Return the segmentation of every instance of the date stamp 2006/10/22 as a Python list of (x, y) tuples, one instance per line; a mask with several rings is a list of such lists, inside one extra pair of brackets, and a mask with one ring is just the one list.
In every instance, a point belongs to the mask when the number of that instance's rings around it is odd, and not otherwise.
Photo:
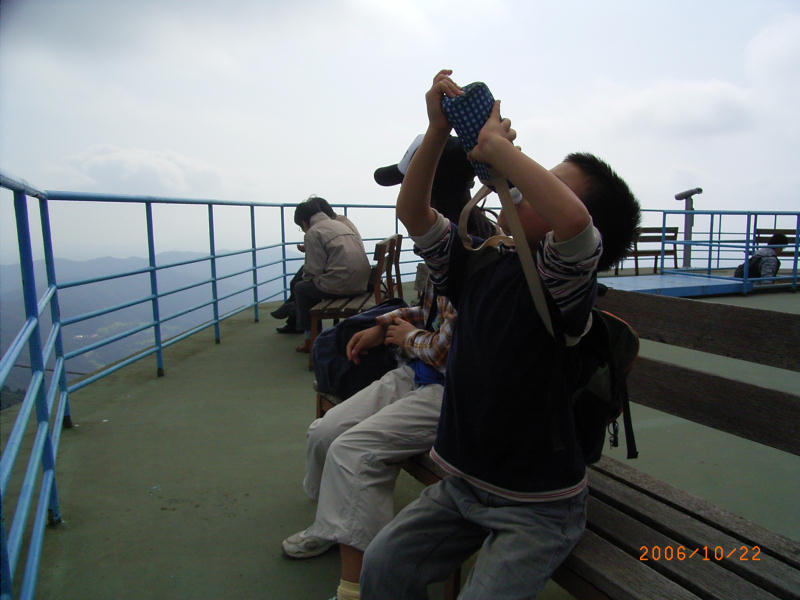
[(693, 558), (708, 561), (736, 560), (741, 561), (760, 561), (761, 549), (757, 546), (750, 547), (745, 545), (729, 548), (725, 548), (721, 546), (688, 548), (684, 546), (673, 546), (669, 545), (663, 546), (655, 545), (651, 546), (640, 546), (639, 561), (681, 561)]

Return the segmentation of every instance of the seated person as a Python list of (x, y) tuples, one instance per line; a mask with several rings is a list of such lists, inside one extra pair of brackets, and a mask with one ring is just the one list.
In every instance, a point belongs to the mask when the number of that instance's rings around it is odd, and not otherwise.
[[(296, 310), (295, 287), (298, 281), (302, 281), (303, 275), (303, 267), (301, 266), (291, 280), (289, 288), (290, 294), (286, 301), (279, 307), (270, 313), (275, 319), (288, 319), (285, 325), (275, 330), (280, 333), (292, 334), (295, 333), (303, 333), (303, 330), (297, 326), (297, 315)], [(361, 236), (354, 224), (343, 215), (338, 215), (324, 198), (316, 197), (309, 199), (316, 203), (322, 211), (332, 219), (338, 220), (348, 226), (361, 240)], [(297, 244), (299, 252), (305, 252), (305, 248), (304, 244)]]
[[(396, 344), (406, 358), (401, 365), (327, 412), (323, 418), (315, 420), (308, 429), (306, 474), (303, 483), (305, 493), (319, 502), (314, 523), (304, 530), (285, 539), (282, 544), (285, 554), (295, 558), (307, 558), (319, 555), (338, 543), (341, 557), (341, 578), (337, 594), (339, 600), (358, 599), (358, 586), (363, 552), (373, 537), (394, 516), (393, 489), (402, 460), (429, 450), (433, 441), (441, 405), (443, 374), (456, 315), (448, 299), (435, 295), (433, 287), (429, 282), (425, 288), (422, 306), (398, 309), (377, 318), (377, 326), (354, 335), (347, 348), (349, 358), (356, 363), (360, 352), (381, 343)], [(457, 220), (461, 208), (469, 199), (469, 188), (474, 178), (474, 172), (458, 142), (453, 137), (448, 143), (436, 171), (441, 184), (434, 186), (433, 204)], [(375, 171), (376, 181), (386, 185), (394, 185), (402, 180), (402, 171), (387, 180), (386, 169), (396, 169), (396, 165)], [(484, 235), (492, 232), (491, 224), (476, 210), (470, 217)], [(408, 151), (413, 155), (420, 137)]]
[(305, 332), (305, 341), (295, 349), (299, 352), (310, 353), (310, 309), (322, 299), (361, 294), (367, 290), (371, 269), (361, 238), (355, 228), (337, 219), (332, 219), (323, 209), (319, 198), (313, 197), (297, 205), (293, 221), (304, 231), (305, 258), (302, 277), (295, 285), (297, 327)]
[[(452, 129), (441, 109), (441, 98), (462, 93), (446, 69), (437, 74), (426, 98), (429, 128), (407, 171), (397, 201), (397, 213), (427, 264), (438, 292), (449, 295), (459, 314), (451, 344), (441, 414), (431, 456), (450, 476), (428, 487), (373, 538), (364, 556), (360, 583), (362, 599), (427, 598), (427, 584), (444, 579), (474, 552), (479, 551), (460, 598), (534, 598), (581, 537), (585, 526), (587, 479), (568, 396), (571, 373), (557, 361), (556, 343), (537, 314), (517, 253), (498, 245), (496, 261), (475, 270), (465, 268), (472, 254), (461, 245), (455, 225), (432, 208), (429, 191), (435, 162)], [(639, 221), (639, 206), (625, 183), (603, 162), (589, 154), (572, 154), (549, 171), (513, 146), (515, 134), (496, 103), (469, 157), (488, 164), (501, 176), (513, 182), (523, 197), (516, 207), (547, 295), (553, 320), (562, 333), (578, 339), (587, 329), (597, 289), (597, 271), (617, 262), (631, 246)], [(508, 218), (503, 209), (498, 220), (501, 228)]]
[[(780, 266), (779, 255), (788, 242), (787, 237), (781, 233), (775, 233), (769, 239), (768, 244), (757, 249), (750, 258), (748, 262), (748, 277), (776, 277)], [(744, 276), (744, 264), (737, 266), (734, 276), (740, 278)]]

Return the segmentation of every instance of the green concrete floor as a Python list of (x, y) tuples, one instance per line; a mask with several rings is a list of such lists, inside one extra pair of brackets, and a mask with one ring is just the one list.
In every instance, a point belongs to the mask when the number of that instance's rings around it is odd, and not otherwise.
[[(306, 357), (293, 352), (298, 337), (275, 334), (276, 322), (262, 306), (262, 321), (254, 324), (251, 313), (243, 313), (222, 323), (222, 344), (215, 345), (209, 329), (165, 350), (165, 377), (156, 378), (154, 359), (145, 359), (71, 395), (72, 414), (77, 427), (63, 432), (56, 466), (64, 523), (46, 533), (36, 597), (41, 599), (208, 598), (233, 599), (289, 598), (314, 600), (331, 597), (338, 579), (338, 557), (335, 551), (308, 561), (293, 561), (282, 556), (280, 540), (311, 523), (315, 505), (301, 492), (306, 428), (313, 416), (312, 374), (306, 369)], [(635, 405), (634, 421), (641, 457), (630, 463), (792, 538), (800, 540), (800, 516), (795, 506), (800, 487), (798, 457), (753, 444)], [(750, 305), (800, 313), (800, 295), (783, 293), (750, 298)], [(395, 491), (398, 508), (417, 496), (422, 486), (403, 473)], [(552, 583), (540, 597), (552, 600), (570, 597)], [(784, 372), (765, 376), (792, 388), (795, 374)], [(8, 431), (15, 413), (13, 407), (0, 413), (1, 429)], [(663, 349), (656, 347), (644, 350), (658, 355)], [(442, 595), (437, 586), (431, 597)]]

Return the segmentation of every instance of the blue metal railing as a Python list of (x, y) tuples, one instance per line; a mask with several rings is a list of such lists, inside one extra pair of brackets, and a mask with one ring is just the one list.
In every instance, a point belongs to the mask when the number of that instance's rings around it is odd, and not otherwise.
[[(756, 250), (756, 230), (761, 229), (786, 229), (800, 232), (800, 212), (788, 211), (726, 211), (644, 210), (644, 222), (662, 227), (661, 253), (659, 261), (661, 273), (703, 276), (712, 276), (723, 279), (742, 281), (742, 293), (752, 292), (754, 283), (766, 283), (789, 286), (797, 290), (800, 239), (796, 233), (787, 247), (781, 248), (781, 272), (773, 277), (751, 277), (748, 271), (747, 259)], [(684, 239), (674, 240), (665, 239), (666, 227), (679, 226), (690, 211), (697, 223)], [(667, 267), (665, 260), (668, 246), (675, 246), (684, 256), (683, 267), (675, 269)], [(737, 278), (725, 273), (743, 262), (745, 266), (743, 278)], [(633, 259), (626, 259), (619, 265), (623, 267)]]
[[(0, 187), (12, 192), (18, 242), (26, 320), (0, 360), (0, 389), (4, 386), (27, 347), (30, 376), (11, 431), (7, 437), (0, 462), (0, 544), (0, 599), (33, 598), (45, 527), (60, 522), (55, 466), (61, 429), (72, 426), (68, 395), (142, 358), (155, 354), (157, 376), (164, 375), (163, 349), (202, 330), (213, 327), (215, 342), (220, 343), (220, 322), (251, 307), (257, 322), (259, 303), (287, 295), (289, 279), (295, 274), (289, 264), (303, 259), (288, 256), (286, 249), (296, 242), (287, 239), (286, 210), (293, 210), (296, 204), (222, 201), (214, 200), (90, 194), (58, 191), (41, 191), (24, 182), (0, 175)], [(50, 225), (49, 203), (54, 202), (132, 203), (144, 206), (147, 244), (147, 267), (58, 284), (57, 280)], [(207, 209), (209, 253), (201, 257), (158, 265), (155, 241), (153, 205), (204, 205)], [(59, 305), (59, 292), (144, 275), (148, 277), (148, 294), (80, 314), (61, 316)], [(63, 329), (149, 303), (152, 316), (134, 326), (81, 347), (64, 350)], [(143, 349), (76, 381), (68, 381), (66, 364), (74, 359), (150, 330), (153, 340)], [(215, 207), (240, 206), (249, 207), (249, 246), (242, 250), (218, 253), (215, 235)], [(47, 285), (40, 299), (37, 295), (31, 223), (28, 218), (28, 200), (38, 200)], [(207, 262), (210, 276), (161, 292), (159, 274), (172, 269)], [(257, 246), (255, 210), (273, 212), (280, 221), (280, 243)], [(211, 292), (204, 301), (164, 315), (164, 298), (206, 286)], [(210, 306), (212, 318), (183, 328), (177, 334), (164, 339), (163, 325)], [(34, 413), (35, 434), (24, 474), (15, 466)], [(250, 254), (248, 267), (223, 274), (219, 267), (222, 260)], [(400, 230), (391, 205), (352, 205), (343, 206), (345, 215), (350, 209), (390, 210), (394, 233)], [(259, 263), (258, 253), (280, 249), (280, 259)], [(223, 291), (222, 285), (249, 274), (247, 285)], [(28, 554), (21, 577), (17, 570), (21, 551), (27, 544)], [(36, 490), (39, 496), (30, 532), (26, 533)], [(261, 277), (261, 270), (278, 267), (280, 272), (270, 277)], [(44, 343), (44, 317), (49, 312), (50, 327)], [(239, 305), (224, 311), (225, 300), (238, 301)], [(15, 509), (12, 521), (7, 522), (11, 497)], [(259, 291), (270, 285), (278, 290), (262, 295)], [(234, 300), (247, 292), (248, 301)], [(380, 238), (365, 238), (365, 242), (377, 242)], [(36, 487), (38, 470), (43, 473)], [(402, 264), (418, 262), (411, 258)]]
[[(0, 462), (0, 543), (0, 600), (10, 599), (18, 589), (19, 598), (33, 598), (45, 526), (60, 522), (55, 468), (61, 429), (71, 425), (69, 394), (145, 357), (155, 355), (157, 376), (165, 374), (163, 349), (205, 329), (213, 328), (215, 342), (220, 343), (220, 322), (251, 307), (258, 322), (259, 303), (287, 296), (289, 281), (297, 270), (290, 265), (303, 259), (289, 255), (286, 249), (297, 242), (288, 239), (286, 211), (294, 209), (295, 204), (92, 194), (37, 190), (28, 184), (0, 175), (0, 186), (13, 194), (25, 315), (25, 319), (0, 360), (0, 389), (27, 348), (30, 374), (14, 425), (7, 437)], [(96, 202), (137, 204), (144, 207), (147, 248), (146, 267), (58, 284), (53, 250), (49, 202), (82, 203)], [(768, 220), (772, 228), (799, 228), (800, 213), (693, 211), (695, 216), (708, 218), (708, 226), (698, 226), (686, 241), (662, 241), (661, 272), (707, 273), (733, 267), (751, 253), (756, 223)], [(153, 205), (205, 205), (208, 228), (208, 254), (160, 265), (156, 253)], [(60, 293), (104, 283), (147, 276), (147, 292), (118, 303), (70, 315), (61, 315)], [(97, 318), (150, 304), (148, 316), (122, 331), (76, 348), (64, 348), (64, 330)], [(67, 362), (149, 331), (153, 337), (140, 349), (80, 379), (68, 381)], [(249, 211), (249, 246), (238, 251), (218, 252), (215, 234), (215, 208), (227, 206), (247, 207)], [(38, 297), (34, 267), (32, 233), (28, 215), (29, 201), (38, 201), (46, 279), (45, 291)], [(706, 254), (702, 267), (673, 270), (664, 269), (666, 243), (696, 250), (695, 257)], [(280, 242), (257, 246), (256, 210), (275, 215), (280, 227)], [(208, 274), (163, 292), (165, 274), (185, 266), (208, 264)], [(342, 204), (333, 206), (345, 214), (356, 210), (381, 211), (382, 223), (393, 220), (393, 232), (404, 232), (394, 215), (394, 205)], [(209, 291), (201, 301), (165, 314), (166, 300), (203, 287)], [(645, 211), (645, 218), (659, 222), (663, 229), (687, 212), (677, 211)], [(166, 326), (210, 308), (212, 315), (207, 320), (200, 317), (165, 337)], [(25, 471), (14, 469), (24, 439), (33, 437)], [(795, 236), (791, 274), (774, 280), (797, 285), (798, 242)], [(248, 266), (222, 274), (221, 262), (237, 257), (248, 257)], [(402, 276), (410, 275), (406, 268), (419, 262), (407, 244), (401, 260)], [(20, 554), (27, 542), (28, 553), (23, 575), (17, 573)], [(31, 529), (27, 532), (28, 517), (38, 488), (38, 499)], [(279, 252), (279, 258), (259, 263), (259, 253)], [(376, 242), (386, 236), (389, 226), (381, 226), (382, 236), (365, 238), (365, 242)], [(8, 524), (9, 498), (14, 499), (14, 517)], [(249, 276), (247, 284), (236, 287), (235, 279)], [(261, 276), (269, 268), (278, 268), (278, 274)], [(267, 285), (277, 290), (259, 294)], [(746, 273), (742, 291), (748, 291)], [(47, 319), (50, 325), (42, 344)]]

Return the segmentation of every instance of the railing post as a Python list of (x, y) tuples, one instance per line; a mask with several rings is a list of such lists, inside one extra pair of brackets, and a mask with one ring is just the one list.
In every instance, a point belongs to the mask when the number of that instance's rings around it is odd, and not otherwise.
[[(24, 302), (27, 320), (35, 319), (34, 330), (28, 341), (32, 375), (38, 371), (44, 378), (45, 368), (42, 351), (33, 260), (26, 196), (25, 192), (15, 190), (14, 199), (19, 250), (20, 265), (22, 277)], [(48, 507), (49, 521), (52, 525), (61, 522), (55, 476), (55, 461), (50, 428), (45, 385), (40, 385), (36, 396), (35, 403), (38, 424), (47, 429), (41, 457), (43, 475), (49, 471), (52, 472), (52, 485)]]
[[(39, 204), (45, 261), (48, 284), (56, 290), (50, 302), (52, 325), (58, 327), (55, 343), (55, 355), (57, 359), (64, 357), (61, 327), (60, 305), (58, 298), (58, 289), (54, 263), (54, 254), (52, 244), (52, 237), (47, 199), (40, 199)], [(63, 429), (73, 427), (68, 395), (68, 387), (66, 379), (66, 360), (59, 374), (59, 390), (65, 397), (65, 410), (62, 425)]]
[[(747, 284), (749, 277), (749, 265), (751, 233), (751, 220), (754, 215), (748, 212), (746, 219), (746, 232), (745, 247), (743, 269), (743, 286), (742, 293), (747, 294)], [(755, 218), (757, 219), (757, 214)], [(752, 232), (754, 235), (754, 230)]]
[[(7, 548), (7, 543), (5, 531), (5, 523), (0, 519), (0, 598), (4, 599), (11, 598), (12, 588), (12, 581), (9, 558)], [(1, 518), (3, 514), (2, 496), (0, 494), (0, 516)]]
[(288, 299), (287, 290), (287, 281), (288, 273), (286, 267), (286, 239), (285, 220), (284, 207), (280, 206), (281, 222), (281, 236), (282, 244), (281, 242), (282, 257), (283, 279), (283, 298), (285, 302)]
[(251, 204), (250, 209), (251, 246), (252, 248), (252, 275), (253, 287), (254, 315), (254, 321), (259, 322), (258, 290), (257, 271), (256, 241), (255, 220), (255, 206)]
[(712, 252), (714, 240), (714, 215), (712, 212), (709, 216), (710, 220), (709, 224), (708, 243), (708, 250), (707, 273), (710, 276), (712, 272)]
[(213, 204), (209, 203), (208, 208), (209, 237), (211, 280), (213, 304), (213, 315), (214, 327), (215, 343), (220, 343), (219, 312), (217, 286), (216, 258), (215, 249), (214, 227)]
[(154, 231), (152, 209), (152, 202), (145, 202), (149, 267), (149, 272), (152, 301), (151, 300), (154, 325), (154, 340), (156, 348), (157, 372), (157, 376), (160, 377), (164, 375), (161, 328), (157, 279), (156, 258), (154, 240)]
[(662, 213), (661, 249), (660, 258), (660, 272), (663, 276), (664, 271), (665, 259), (665, 243), (666, 221), (666, 213)]
[(793, 261), (792, 280), (792, 290), (797, 291), (798, 275), (798, 261), (800, 257), (800, 214), (798, 214), (796, 219), (795, 230), (796, 234), (795, 237)]

